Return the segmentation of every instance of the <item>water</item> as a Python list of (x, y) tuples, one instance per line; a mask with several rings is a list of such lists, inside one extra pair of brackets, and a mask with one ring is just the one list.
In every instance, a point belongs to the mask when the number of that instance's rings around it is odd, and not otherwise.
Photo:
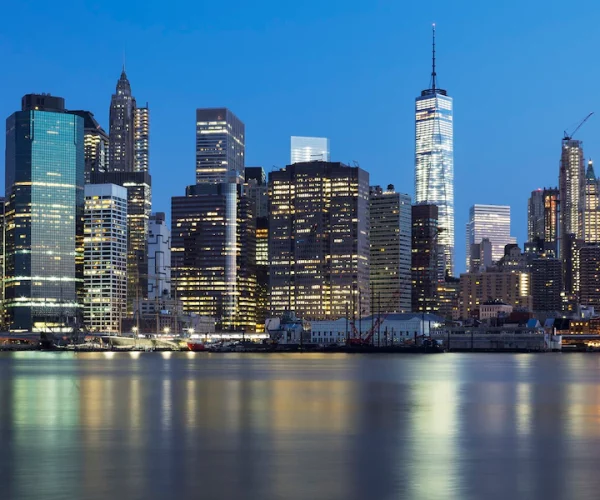
[(302, 354), (262, 355), (183, 353), (31, 353), (0, 353), (0, 498), (5, 499), (263, 499), (598, 499), (600, 493), (600, 356), (589, 354), (540, 354), (348, 355)]

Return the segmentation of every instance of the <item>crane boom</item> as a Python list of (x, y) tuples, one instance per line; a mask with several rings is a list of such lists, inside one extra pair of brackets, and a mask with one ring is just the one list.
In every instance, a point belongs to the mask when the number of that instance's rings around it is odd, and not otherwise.
[(577, 131), (585, 124), (592, 115), (594, 115), (594, 112), (590, 112), (578, 125), (575, 129), (570, 135), (568, 131), (564, 131), (564, 139), (562, 140), (571, 140), (574, 136)]

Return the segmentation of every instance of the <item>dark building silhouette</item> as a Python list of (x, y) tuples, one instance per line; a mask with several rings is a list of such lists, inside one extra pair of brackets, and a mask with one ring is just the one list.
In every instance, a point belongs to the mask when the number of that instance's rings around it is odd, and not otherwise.
[(559, 259), (551, 258), (538, 258), (532, 260), (530, 269), (531, 273), (531, 287), (533, 299), (533, 311), (562, 311), (562, 304), (561, 293), (563, 289), (562, 274), (562, 264)]
[(412, 263), (411, 267), (412, 281), (412, 312), (438, 312), (437, 298), (438, 271), (437, 267), (438, 255), (438, 209), (436, 205), (421, 204), (412, 206)]
[(85, 184), (90, 183), (92, 173), (103, 173), (107, 171), (108, 163), (109, 139), (108, 135), (96, 120), (92, 112), (81, 110), (71, 111), (70, 112), (82, 117), (84, 122), (84, 149), (85, 171)]
[(592, 306), (596, 308), (600, 308), (600, 246), (596, 245), (585, 245), (580, 250), (580, 304), (587, 306)]

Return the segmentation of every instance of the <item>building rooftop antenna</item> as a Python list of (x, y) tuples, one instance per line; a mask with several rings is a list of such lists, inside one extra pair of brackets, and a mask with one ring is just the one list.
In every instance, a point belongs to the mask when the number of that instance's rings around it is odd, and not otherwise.
[(431, 88), (432, 90), (436, 90), (436, 59), (435, 42), (436, 26), (434, 22), (432, 25), (432, 75), (431, 73), (432, 79)]

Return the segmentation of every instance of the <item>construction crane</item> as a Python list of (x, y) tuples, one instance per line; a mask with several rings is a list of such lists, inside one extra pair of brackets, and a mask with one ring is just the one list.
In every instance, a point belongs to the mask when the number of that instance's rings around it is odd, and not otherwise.
[[(370, 329), (366, 333), (366, 335), (363, 339), (358, 332), (353, 322), (352, 324), (353, 330), (356, 337), (348, 339), (348, 345), (355, 346), (366, 346), (371, 345), (372, 340), (375, 333), (378, 329), (381, 324), (386, 320), (390, 313), (391, 312), (387, 312), (382, 315), (378, 317)], [(400, 289), (393, 294), (391, 301), (392, 305), (395, 304), (400, 295)]]
[(583, 126), (592, 115), (594, 115), (594, 112), (590, 112), (578, 125), (570, 135), (565, 129), (563, 140), (568, 141), (572, 139), (577, 131)]

